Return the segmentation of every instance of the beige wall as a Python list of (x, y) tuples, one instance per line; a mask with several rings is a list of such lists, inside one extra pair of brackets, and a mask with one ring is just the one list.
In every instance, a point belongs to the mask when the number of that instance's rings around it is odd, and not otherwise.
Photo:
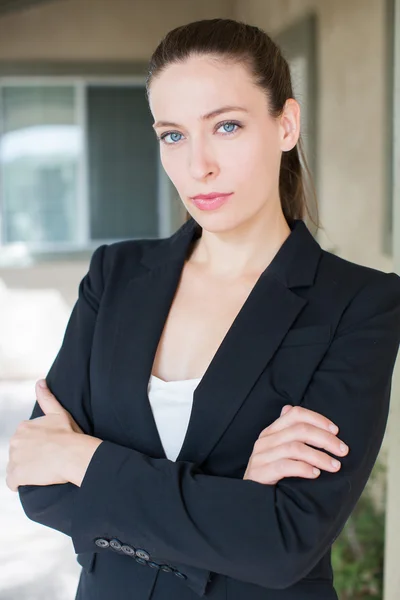
[(230, 16), (231, 0), (59, 0), (35, 8), (3, 17), (0, 21), (0, 59), (19, 60), (106, 60), (147, 60), (162, 36), (169, 30), (186, 22), (199, 19)]

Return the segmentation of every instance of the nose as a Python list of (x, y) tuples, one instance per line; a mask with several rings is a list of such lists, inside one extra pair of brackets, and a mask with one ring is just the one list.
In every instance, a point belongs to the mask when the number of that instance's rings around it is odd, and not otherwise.
[(192, 142), (189, 157), (189, 166), (188, 166), (190, 175), (195, 179), (201, 180), (210, 175), (218, 173), (218, 165), (210, 147), (203, 141), (200, 140), (196, 142)]

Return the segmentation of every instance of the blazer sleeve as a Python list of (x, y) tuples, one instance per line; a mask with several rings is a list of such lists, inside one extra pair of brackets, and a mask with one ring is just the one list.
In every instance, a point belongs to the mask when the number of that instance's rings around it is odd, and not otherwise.
[(89, 464), (74, 504), (71, 535), (76, 552), (107, 551), (94, 544), (98, 537), (115, 538), (173, 562), (211, 571), (269, 588), (284, 589), (303, 578), (324, 555), (340, 533), (362, 493), (381, 447), (388, 417), (392, 375), (400, 341), (400, 278), (394, 273), (382, 273), (370, 278), (349, 304), (343, 314), (331, 344), (315, 373), (300, 404), (329, 418), (340, 427), (338, 436), (350, 446), (349, 454), (341, 458), (342, 468), (334, 474), (323, 470), (316, 480), (293, 477), (284, 478), (275, 485), (205, 474), (192, 462), (153, 458), (137, 451), (105, 440), (98, 446)]
[[(89, 365), (92, 341), (96, 318), (103, 288), (103, 256), (107, 245), (105, 244), (96, 249), (91, 258), (89, 270), (80, 282), (78, 297), (68, 322), (61, 347), (46, 377), (49, 389), (70, 414), (86, 434), (93, 434), (93, 425), (90, 402), (89, 375)], [(80, 488), (71, 483), (44, 486), (34, 485), (22, 485), (18, 487), (18, 493), (24, 512), (30, 519), (57, 530), (67, 535), (71, 536), (71, 519), (73, 502)], [(36, 400), (30, 418), (42, 417), (44, 413)]]

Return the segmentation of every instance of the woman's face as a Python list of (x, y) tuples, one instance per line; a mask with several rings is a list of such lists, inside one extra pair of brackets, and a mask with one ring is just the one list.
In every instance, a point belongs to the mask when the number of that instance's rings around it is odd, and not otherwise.
[[(248, 73), (243, 66), (213, 61), (209, 56), (192, 57), (182, 64), (173, 64), (152, 81), (149, 96), (150, 109), (156, 122), (153, 126), (160, 141), (160, 156), (162, 164), (187, 210), (201, 226), (213, 231), (229, 229), (254, 218), (264, 211), (270, 215), (280, 209), (279, 188), (279, 173), (282, 149), (291, 149), (297, 141), (297, 132), (288, 134), (298, 123), (298, 105), (293, 99), (285, 119), (275, 119), (268, 114), (267, 99), (264, 92), (252, 82)], [(206, 211), (195, 205), (191, 198), (199, 194), (234, 192), (222, 206)], [(227, 106), (237, 107), (203, 118), (207, 114)]]

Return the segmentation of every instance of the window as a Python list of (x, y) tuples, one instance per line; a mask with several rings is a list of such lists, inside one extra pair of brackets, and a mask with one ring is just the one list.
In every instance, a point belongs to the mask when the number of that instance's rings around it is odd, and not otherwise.
[(122, 81), (61, 78), (14, 77), (0, 79), (0, 246), (5, 247), (20, 243), (31, 250), (55, 252), (59, 251), (89, 249), (102, 243), (126, 238), (156, 237), (170, 234), (170, 189), (166, 183), (164, 171), (160, 167), (158, 143), (151, 125), (153, 120), (145, 95), (143, 78)]

